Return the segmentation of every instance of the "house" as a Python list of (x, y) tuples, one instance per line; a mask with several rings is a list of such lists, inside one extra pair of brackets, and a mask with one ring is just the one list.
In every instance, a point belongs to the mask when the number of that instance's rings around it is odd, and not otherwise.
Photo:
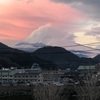
[(76, 69), (76, 71), (71, 71), (64, 73), (65, 74), (61, 77), (62, 83), (66, 84), (70, 83), (74, 83), (74, 82), (79, 80), (80, 71), (79, 73)]
[(83, 77), (87, 77), (93, 75), (95, 72), (96, 74), (96, 66), (94, 65), (89, 65), (91, 66), (87, 65), (82, 65), (80, 66), (79, 66), (77, 70), (80, 72), (80, 76)]
[(34, 63), (31, 68), (27, 69), (23, 69), (19, 70), (19, 73), (17, 70), (14, 76), (13, 80), (19, 83), (24, 83), (25, 84), (30, 83), (34, 84), (32, 83), (43, 83), (43, 77), (41, 73), (42, 71), (41, 67), (38, 65), (40, 64)]
[(60, 81), (60, 77), (64, 74), (64, 71), (60, 70), (44, 70), (43, 69), (42, 74), (44, 78), (44, 83), (50, 83)]
[(1, 69), (0, 72), (0, 82), (1, 84), (4, 83), (2, 84), (6, 83), (7, 83), (7, 84), (12, 82), (14, 75), (16, 72), (15, 70), (9, 69)]
[(18, 83), (26, 83), (24, 84), (29, 83), (35, 83), (33, 82), (42, 83), (43, 81), (43, 77), (41, 73), (42, 70), (41, 69), (39, 65), (35, 63), (36, 64), (33, 64), (31, 68), (27, 69), (22, 68), (24, 69), (18, 69), (10, 68), (12, 69), (6, 68), (7, 69), (3, 68), (1, 69), (0, 72), (0, 83), (3, 84), (7, 83), (8, 84), (17, 82)]
[(13, 78), (13, 80), (17, 82), (19, 84), (24, 83), (22, 84), (32, 83), (30, 84), (37, 83), (43, 83), (43, 77), (41, 73), (16, 73)]
[(66, 71), (68, 72), (68, 70), (43, 70), (41, 68), (39, 65), (40, 64), (34, 63), (31, 68), (26, 69), (22, 68), (24, 69), (13, 69), (15, 68), (7, 69), (1, 69), (0, 72), (0, 82), (3, 84), (7, 83), (10, 84), (10, 83), (13, 84), (22, 84), (20, 85), (24, 84), (22, 85), (31, 84), (36, 84), (41, 83), (45, 84), (46, 82), (46, 84), (51, 83), (57, 84), (59, 83), (60, 85), (61, 80), (61, 76), (63, 76)]

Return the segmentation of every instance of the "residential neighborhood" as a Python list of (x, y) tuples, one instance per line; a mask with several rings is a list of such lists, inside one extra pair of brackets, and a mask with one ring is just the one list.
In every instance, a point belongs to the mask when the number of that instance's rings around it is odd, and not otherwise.
[[(8, 85), (14, 85), (12, 86), (21, 85), (28, 85), (32, 84), (35, 85), (40, 83), (43, 84), (53, 84), (57, 85), (72, 84), (70, 83), (76, 84), (80, 82), (80, 80), (83, 81), (88, 77), (100, 77), (99, 74), (100, 76), (100, 71), (97, 69), (100, 65), (100, 64), (96, 65), (84, 66), (79, 66), (77, 70), (73, 71), (69, 70), (70, 69), (62, 70), (61, 69), (55, 70), (42, 70), (40, 65), (36, 63), (34, 63), (31, 68), (25, 69), (18, 69), (13, 67), (9, 68), (4, 68), (0, 69), (0, 84), (5, 86)], [(98, 81), (100, 80), (99, 78)]]

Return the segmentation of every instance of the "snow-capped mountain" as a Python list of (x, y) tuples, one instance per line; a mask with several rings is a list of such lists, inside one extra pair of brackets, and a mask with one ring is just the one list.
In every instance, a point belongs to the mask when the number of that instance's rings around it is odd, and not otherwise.
[(66, 32), (67, 31), (63, 31), (59, 29), (57, 29), (55, 28), (50, 25), (45, 25), (41, 27), (32, 32), (26, 39), (18, 43), (15, 47), (15, 48), (20, 49), (25, 51), (29, 51), (32, 52), (38, 49), (39, 48), (46, 46), (55, 46), (64, 47), (65, 49), (70, 51), (76, 54), (81, 57), (91, 57), (96, 55), (100, 53), (99, 52), (98, 50), (94, 50), (94, 49), (90, 47), (84, 46), (80, 44), (75, 43), (74, 39), (75, 37), (74, 35)]
[(15, 47), (15, 48), (25, 51), (32, 52), (36, 50), (45, 46), (47, 46), (45, 44), (41, 43), (32, 43), (34, 44), (31, 43), (22, 42), (18, 43)]

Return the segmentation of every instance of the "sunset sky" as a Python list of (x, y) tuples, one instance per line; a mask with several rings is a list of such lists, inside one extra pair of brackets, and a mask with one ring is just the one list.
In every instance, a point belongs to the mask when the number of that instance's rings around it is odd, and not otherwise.
[[(46, 26), (46, 25), (50, 24), (52, 28), (60, 29), (61, 33), (57, 32), (61, 35), (64, 30), (64, 33), (69, 36), (77, 43), (84, 44), (88, 43), (99, 42), (100, 40), (100, 0), (0, 0), (0, 42), (2, 42), (10, 46), (11, 46), (26, 38), (29, 35), (35, 30), (42, 26)], [(98, 44), (94, 47), (99, 48), (100, 48), (100, 45)]]

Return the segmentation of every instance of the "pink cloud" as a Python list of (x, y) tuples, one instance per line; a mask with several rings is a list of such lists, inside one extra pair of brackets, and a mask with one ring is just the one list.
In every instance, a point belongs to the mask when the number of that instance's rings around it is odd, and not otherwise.
[[(60, 4), (54, 3), (48, 0), (34, 0), (33, 2), (29, 3), (27, 3), (23, 1), (13, 0), (11, 3), (7, 4), (0, 4), (0, 35), (1, 33), (10, 37), (10, 39), (13, 39), (18, 40), (23, 39), (28, 35), (34, 30), (39, 27), (46, 24), (50, 23), (55, 26), (61, 26), (65, 24), (69, 24), (74, 21), (79, 20), (83, 18), (83, 15), (79, 12), (77, 11), (69, 5)], [(0, 40), (1, 39), (5, 37), (0, 36)], [(7, 38), (6, 36), (5, 39)]]

